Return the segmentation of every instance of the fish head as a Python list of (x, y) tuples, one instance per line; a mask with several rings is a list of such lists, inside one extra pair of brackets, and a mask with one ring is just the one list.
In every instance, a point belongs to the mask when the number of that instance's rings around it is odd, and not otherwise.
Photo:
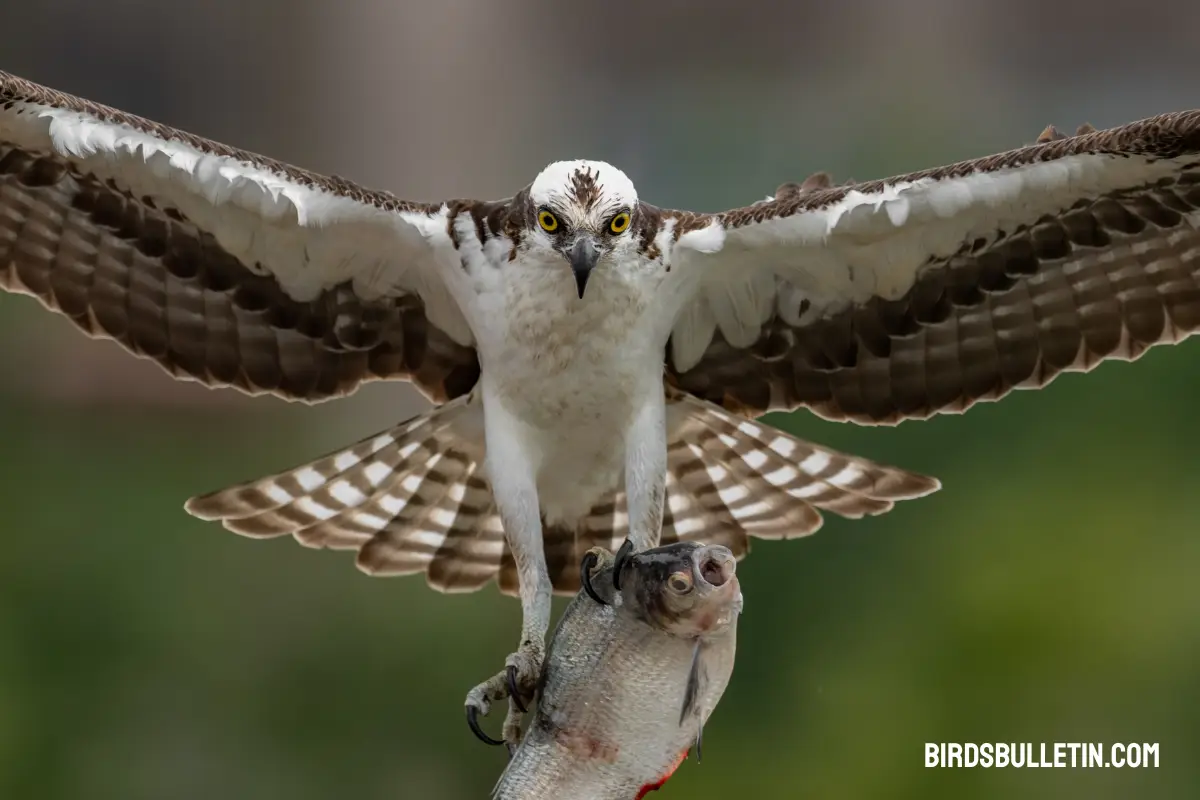
[(621, 565), (622, 607), (652, 626), (676, 636), (689, 637), (713, 635), (728, 627), (741, 612), (742, 596), (736, 573), (736, 559), (729, 549), (720, 545), (705, 545), (698, 542), (685, 541), (646, 550), (631, 556)]

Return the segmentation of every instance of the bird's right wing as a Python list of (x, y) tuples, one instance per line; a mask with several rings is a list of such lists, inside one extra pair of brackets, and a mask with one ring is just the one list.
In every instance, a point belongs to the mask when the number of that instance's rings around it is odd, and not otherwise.
[(475, 384), (480, 371), (471, 330), (458, 299), (467, 279), (457, 248), (463, 236), (484, 238), (504, 224), (505, 202), (452, 201), (436, 204), (414, 203), (337, 178), (318, 175), (204, 139), (0, 72), (0, 288), (33, 296), (93, 337), (113, 339), (135, 355), (152, 359), (176, 377), (312, 403), (348, 393), (367, 380), (406, 378), (437, 403), (462, 395)]

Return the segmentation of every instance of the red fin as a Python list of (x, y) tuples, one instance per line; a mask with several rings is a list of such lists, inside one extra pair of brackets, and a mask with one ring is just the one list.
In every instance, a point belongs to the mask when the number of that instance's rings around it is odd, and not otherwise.
[(674, 773), (687, 757), (689, 749), (685, 749), (670, 767), (665, 774), (652, 783), (647, 784), (640, 789), (634, 800), (641, 800), (652, 791), (656, 791), (662, 787)]

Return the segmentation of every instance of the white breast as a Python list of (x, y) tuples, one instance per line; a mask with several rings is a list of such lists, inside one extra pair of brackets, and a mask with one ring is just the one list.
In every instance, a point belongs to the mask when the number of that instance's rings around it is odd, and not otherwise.
[(510, 412), (535, 431), (540, 493), (546, 518), (582, 516), (603, 493), (616, 486), (624, 462), (624, 435), (636, 410), (654, 393), (661, 397), (664, 342), (657, 342), (650, 321), (655, 283), (646, 270), (622, 269), (617, 265), (601, 264), (594, 272), (581, 301), (568, 265), (560, 259), (548, 263), (519, 258), (496, 267), (497, 284), (489, 290), (478, 339), (484, 381)]
[(510, 409), (533, 427), (549, 429), (624, 417), (632, 413), (631, 405), (653, 375), (655, 386), (661, 391), (662, 343), (652, 343), (647, 317), (654, 289), (627, 272), (603, 264), (594, 272), (583, 300), (577, 296), (574, 280), (565, 262), (540, 263), (518, 259), (499, 267), (502, 288), (491, 301), (500, 306), (487, 313), (484, 323), (489, 329), (486, 343), (481, 343), (481, 359), (489, 380), (510, 403)]

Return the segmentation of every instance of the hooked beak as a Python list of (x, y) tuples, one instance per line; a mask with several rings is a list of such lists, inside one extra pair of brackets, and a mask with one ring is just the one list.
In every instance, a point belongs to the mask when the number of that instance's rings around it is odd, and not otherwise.
[(600, 252), (596, 246), (594, 239), (589, 236), (581, 236), (574, 244), (570, 252), (569, 259), (573, 274), (577, 285), (579, 299), (584, 297), (585, 289), (592, 270), (595, 266), (600, 256)]

